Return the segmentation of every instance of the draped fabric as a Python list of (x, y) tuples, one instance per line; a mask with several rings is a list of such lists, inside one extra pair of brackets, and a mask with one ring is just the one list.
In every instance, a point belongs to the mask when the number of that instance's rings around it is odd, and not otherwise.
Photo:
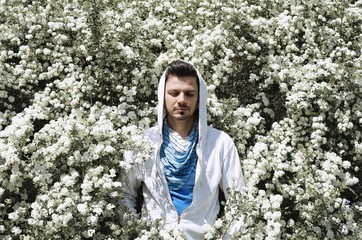
[(196, 170), (196, 166), (191, 173), (189, 177), (183, 187), (178, 190), (170, 190), (170, 193), (172, 201), (177, 211), (179, 216), (181, 216), (182, 212), (192, 204), (193, 198), (193, 191), (195, 183)]
[(183, 138), (176, 132), (171, 129), (168, 125), (165, 118), (163, 126), (163, 141), (160, 152), (161, 163), (165, 174), (168, 185), (170, 190), (178, 190), (182, 188), (186, 182), (192, 172), (196, 167), (196, 163), (198, 158), (196, 152), (196, 147), (198, 140), (198, 121), (196, 121), (192, 130), (188, 137)]

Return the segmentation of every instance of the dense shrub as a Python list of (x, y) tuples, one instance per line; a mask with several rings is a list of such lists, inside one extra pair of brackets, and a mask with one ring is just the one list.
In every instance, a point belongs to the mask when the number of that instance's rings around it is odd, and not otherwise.
[[(207, 1), (194, 0), (164, 1), (101, 1), (9, 0), (0, 2), (0, 235), (1, 239), (126, 239), (138, 237), (142, 239), (182, 239), (181, 233), (174, 229), (165, 230), (154, 224), (146, 223), (127, 213), (118, 203), (121, 194), (119, 177), (146, 157), (150, 150), (140, 136), (143, 130), (155, 123), (156, 89), (158, 78), (169, 61), (179, 58), (194, 62), (208, 83), (209, 123), (229, 133), (237, 145), (247, 183), (245, 189), (226, 202), (224, 215), (212, 226), (205, 226), (205, 239), (217, 239), (223, 236), (231, 221), (238, 219), (241, 224), (238, 239), (360, 239), (362, 235), (361, 169), (362, 161), (362, 57), (362, 1), (299, 1), (239, 0)], [(125, 162), (122, 157), (124, 149), (144, 149), (133, 162)]]

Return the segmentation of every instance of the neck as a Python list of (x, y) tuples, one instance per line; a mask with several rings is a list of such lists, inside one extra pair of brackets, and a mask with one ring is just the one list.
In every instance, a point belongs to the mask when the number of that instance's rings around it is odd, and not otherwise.
[(195, 120), (195, 117), (193, 117), (188, 120), (182, 121), (170, 118), (167, 118), (167, 122), (170, 128), (176, 132), (182, 137), (186, 137), (189, 136), (193, 128)]

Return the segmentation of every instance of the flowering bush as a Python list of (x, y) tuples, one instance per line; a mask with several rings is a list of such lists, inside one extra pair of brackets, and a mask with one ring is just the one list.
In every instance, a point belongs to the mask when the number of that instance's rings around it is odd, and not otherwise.
[[(238, 148), (247, 184), (242, 192), (231, 193), (231, 198), (224, 203), (224, 214), (211, 226), (205, 226), (205, 239), (222, 239), (229, 228), (240, 227), (236, 239), (360, 239), (362, 235), (361, 169), (362, 165), (362, 66), (362, 1), (252, 1), (207, 1), (185, 0), (175, 1), (76, 1), (30, 1), (10, 0), (0, 2), (0, 216), (0, 238), (5, 239), (133, 239), (183, 239), (177, 228), (163, 229), (156, 223), (143, 222), (119, 205), (122, 174), (145, 159), (151, 150), (141, 137), (143, 130), (155, 124), (156, 90), (158, 78), (169, 61), (180, 58), (193, 62), (207, 81), (209, 94), (208, 105), (210, 124), (227, 132), (232, 136)], [(141, 149), (133, 162), (127, 162), (122, 158), (125, 149)]]

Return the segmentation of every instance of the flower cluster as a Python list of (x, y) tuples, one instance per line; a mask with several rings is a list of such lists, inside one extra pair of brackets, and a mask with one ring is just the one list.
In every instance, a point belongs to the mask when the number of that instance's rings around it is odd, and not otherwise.
[[(184, 239), (177, 226), (165, 229), (158, 223), (146, 222), (127, 212), (119, 203), (121, 196), (121, 178), (124, 173), (147, 158), (153, 149), (142, 138), (144, 130), (155, 124), (156, 92), (158, 79), (166, 65), (172, 60), (181, 58), (194, 63), (208, 83), (208, 124), (227, 132), (234, 140), (239, 152), (246, 182), (245, 188), (240, 192), (232, 192), (224, 204), (224, 214), (212, 224), (203, 227), (205, 239), (223, 239), (231, 236), (241, 239), (362, 239), (362, 191), (361, 187), (362, 149), (361, 47), (362, 1), (315, 0), (311, 1), (226, 1), (162, 0), (138, 1), (30, 1), (12, 0), (0, 2), (0, 159), (0, 239), (35, 239), (42, 238), (89, 239)], [(134, 159), (125, 160), (123, 154), (126, 150), (137, 150)]]

